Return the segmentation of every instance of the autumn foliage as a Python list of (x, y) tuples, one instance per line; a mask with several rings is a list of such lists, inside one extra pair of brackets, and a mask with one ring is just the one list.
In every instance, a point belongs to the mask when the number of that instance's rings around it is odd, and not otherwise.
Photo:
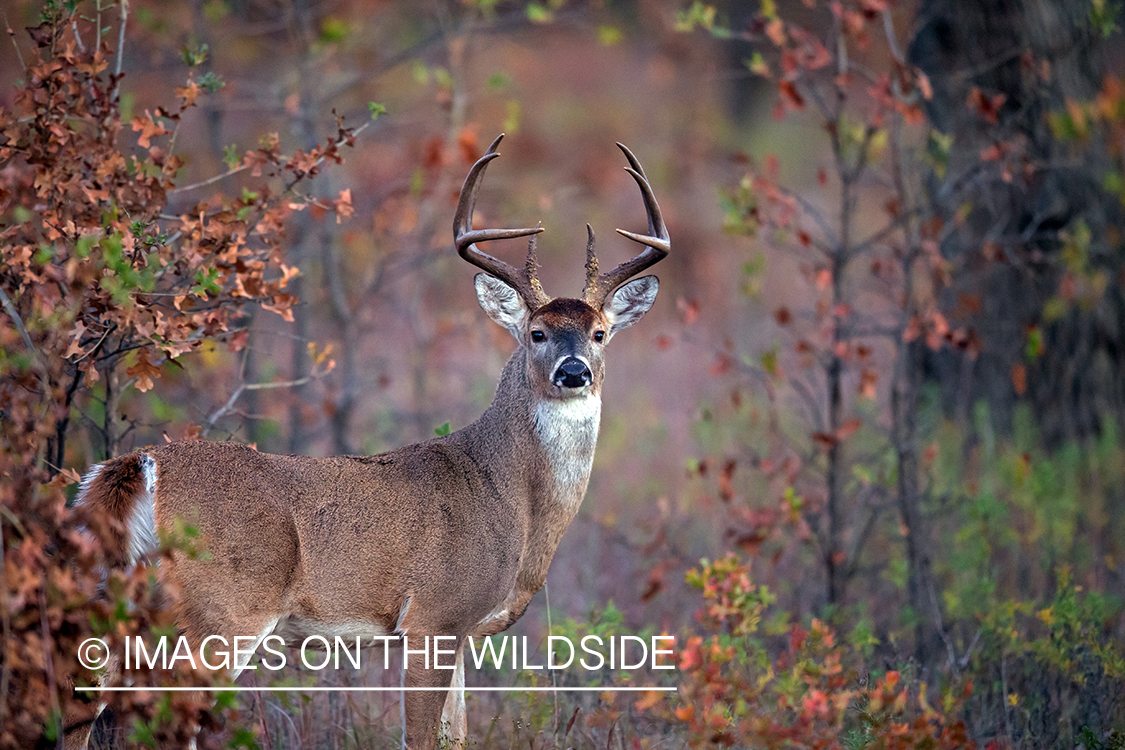
[(856, 650), (838, 642), (834, 629), (815, 618), (808, 629), (796, 624), (770, 639), (786, 644), (775, 659), (762, 640), (761, 623), (774, 599), (766, 589), (750, 583), (750, 567), (732, 555), (688, 572), (689, 581), (701, 590), (706, 604), (696, 615), (704, 626), (720, 634), (690, 637), (680, 655), (681, 705), (674, 709), (674, 717), (687, 725), (692, 747), (840, 748), (856, 746), (875, 748), (974, 748), (957, 713), (971, 693), (971, 683), (941, 696), (928, 695), (927, 684), (908, 685), (895, 670), (878, 677), (865, 670)]
[[(340, 148), (353, 142), (353, 131), (340, 125), (325, 145), (287, 156), (281, 153), (276, 135), (263, 137), (261, 146), (230, 163), (230, 173), (246, 171), (263, 182), (230, 198), (217, 193), (177, 215), (168, 215), (169, 196), (175, 192), (181, 161), (174, 148), (183, 113), (207, 93), (192, 74), (174, 93), (176, 104), (121, 122), (118, 95), (121, 74), (111, 69), (115, 58), (106, 43), (96, 49), (83, 45), (80, 28), (93, 37), (85, 22), (60, 5), (49, 4), (42, 24), (29, 30), (34, 49), (12, 112), (0, 112), (0, 465), (0, 497), (3, 501), (3, 663), (0, 669), (0, 748), (26, 748), (45, 737), (53, 743), (63, 730), (89, 724), (93, 697), (70, 688), (95, 684), (96, 675), (74, 671), (78, 645), (88, 636), (105, 636), (118, 646), (122, 636), (174, 631), (166, 606), (176, 593), (143, 569), (128, 577), (103, 575), (96, 540), (107, 520), (66, 508), (63, 488), (78, 478), (73, 469), (64, 469), (73, 406), (100, 403), (102, 455), (118, 452), (117, 399), (124, 389), (150, 390), (163, 370), (208, 339), (224, 339), (235, 351), (243, 345), (242, 310), (251, 301), (288, 319), (295, 300), (286, 288), (297, 270), (285, 264), (281, 241), (287, 216), (309, 205), (294, 189), (329, 163), (341, 161)], [(209, 699), (193, 693), (167, 697), (128, 692), (110, 700), (124, 727), (152, 746), (183, 746), (208, 719)], [(338, 199), (317, 206), (347, 216), (351, 202), (346, 192)], [(190, 528), (177, 539), (164, 540), (168, 551), (190, 545)], [(161, 677), (178, 684), (198, 684), (205, 678), (181, 674)]]

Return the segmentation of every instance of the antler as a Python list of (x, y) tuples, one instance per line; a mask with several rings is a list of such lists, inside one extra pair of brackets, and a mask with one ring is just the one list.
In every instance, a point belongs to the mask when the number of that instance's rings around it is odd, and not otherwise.
[(593, 307), (600, 308), (610, 294), (622, 283), (666, 257), (670, 251), (670, 239), (660, 210), (642, 166), (629, 149), (621, 143), (616, 143), (631, 164), (626, 170), (638, 184), (645, 204), (648, 218), (648, 235), (642, 235), (618, 229), (618, 233), (636, 242), (646, 245), (645, 249), (632, 259), (619, 265), (605, 274), (598, 274), (598, 262), (594, 248), (594, 233), (587, 224), (588, 234), (586, 273), (586, 282), (583, 294), (584, 300)]
[(512, 287), (524, 300), (532, 311), (550, 301), (550, 297), (546, 295), (537, 277), (538, 267), (535, 251), (535, 236), (530, 241), (524, 269), (518, 269), (480, 250), (475, 242), (511, 238), (537, 234), (543, 231), (541, 227), (517, 229), (472, 229), (472, 217), (480, 181), (489, 162), (501, 155), (495, 151), (505, 134), (500, 134), (481, 158), (474, 163), (467, 176), (461, 191), (453, 227), (457, 252), (462, 258)]

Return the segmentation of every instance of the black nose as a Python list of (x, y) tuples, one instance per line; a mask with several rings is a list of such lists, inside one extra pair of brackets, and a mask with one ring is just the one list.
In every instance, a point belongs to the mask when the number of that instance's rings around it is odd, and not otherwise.
[(590, 384), (592, 379), (591, 373), (587, 365), (580, 358), (570, 357), (563, 361), (554, 373), (553, 380), (556, 386), (571, 388), (578, 388)]

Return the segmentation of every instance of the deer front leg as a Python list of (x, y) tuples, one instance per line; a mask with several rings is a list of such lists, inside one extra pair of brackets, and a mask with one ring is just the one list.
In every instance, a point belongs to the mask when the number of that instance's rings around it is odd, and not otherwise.
[[(405, 672), (404, 684), (408, 688), (430, 688), (426, 690), (408, 690), (404, 695), (406, 750), (435, 750), (439, 734), (445, 735), (442, 725), (443, 711), (448, 698), (461, 691), (436, 690), (431, 688), (448, 688), (457, 672), (457, 668), (434, 669), (432, 662), (427, 669), (423, 655), (412, 651)], [(461, 683), (463, 687), (463, 670)]]
[(447, 694), (441, 718), (442, 732), (448, 741), (450, 748), (464, 748), (467, 735), (467, 717), (464, 693), (465, 683), (464, 656), (464, 639), (457, 648), (456, 665), (453, 673), (451, 687)]

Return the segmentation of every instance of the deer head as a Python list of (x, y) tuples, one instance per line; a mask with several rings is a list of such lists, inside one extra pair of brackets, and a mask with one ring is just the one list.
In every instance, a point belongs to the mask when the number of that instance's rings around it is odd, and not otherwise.
[[(462, 188), (454, 221), (455, 244), (460, 257), (487, 272), (474, 277), (479, 304), (495, 322), (508, 329), (527, 353), (529, 383), (541, 397), (563, 399), (599, 393), (604, 373), (604, 349), (614, 334), (638, 321), (653, 305), (658, 289), (658, 278), (651, 275), (627, 281), (666, 256), (670, 250), (669, 236), (653, 192), (639, 161), (623, 144), (617, 143), (629, 162), (628, 171), (640, 188), (648, 215), (648, 234), (643, 235), (617, 229), (620, 234), (646, 247), (639, 255), (603, 274), (599, 272), (593, 229), (587, 223), (586, 282), (581, 298), (550, 298), (539, 282), (535, 235), (544, 230), (540, 227), (517, 229), (472, 229), (473, 210), (483, 174), (488, 164), (500, 155), (496, 150), (504, 134), (500, 134), (471, 169)], [(531, 235), (525, 265), (520, 270), (478, 249), (477, 242)]]

